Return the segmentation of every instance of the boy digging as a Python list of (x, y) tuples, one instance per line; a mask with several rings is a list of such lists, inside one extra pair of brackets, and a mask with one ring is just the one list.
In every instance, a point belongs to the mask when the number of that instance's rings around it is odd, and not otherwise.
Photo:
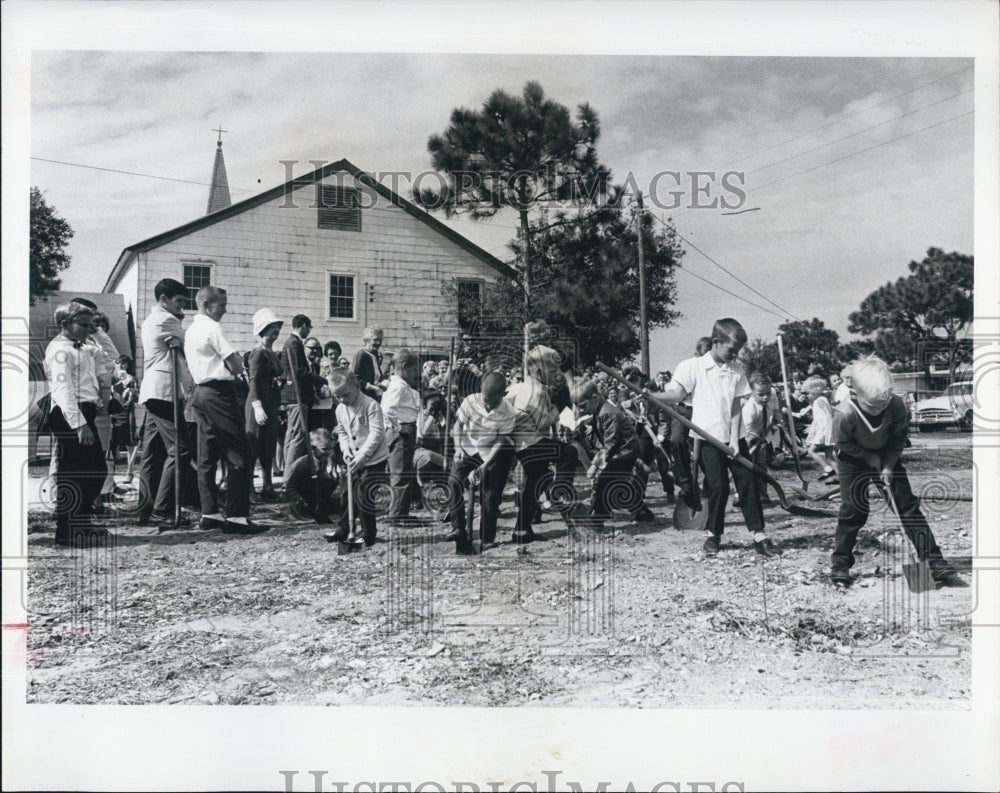
[[(730, 447), (737, 454), (750, 458), (742, 416), (743, 402), (752, 392), (742, 366), (735, 358), (747, 340), (746, 331), (736, 319), (724, 318), (716, 321), (712, 330), (712, 348), (700, 358), (686, 359), (679, 364), (665, 394), (667, 403), (676, 403), (691, 393), (693, 423)], [(705, 474), (704, 491), (708, 500), (707, 535), (703, 548), (707, 558), (718, 555), (728, 497), (728, 472), (732, 473), (746, 526), (753, 536), (753, 549), (763, 557), (777, 557), (781, 552), (765, 533), (760, 491), (761, 482), (755, 474), (734, 462), (711, 444), (705, 443), (700, 448), (700, 462)]]
[(849, 570), (854, 563), (853, 550), (859, 530), (866, 523), (869, 513), (868, 486), (873, 483), (890, 491), (899, 513), (899, 518), (921, 561), (928, 561), (932, 577), (938, 586), (969, 586), (943, 557), (927, 521), (920, 509), (919, 499), (912, 492), (907, 474), (900, 459), (908, 434), (908, 413), (902, 398), (893, 393), (893, 377), (886, 363), (876, 356), (852, 362), (851, 369), (853, 394), (838, 404), (834, 414), (833, 437), (839, 450), (838, 469), (842, 502), (839, 513), (835, 547), (832, 557), (831, 581), (838, 586), (849, 586), (852, 580)]

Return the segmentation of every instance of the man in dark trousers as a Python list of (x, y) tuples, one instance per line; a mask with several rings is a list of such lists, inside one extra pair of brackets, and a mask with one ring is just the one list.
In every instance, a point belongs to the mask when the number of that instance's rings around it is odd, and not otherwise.
[[(178, 383), (181, 393), (188, 393), (193, 385), (183, 354), (184, 330), (181, 323), (187, 289), (182, 283), (168, 278), (158, 282), (154, 288), (156, 303), (143, 323), (141, 331), (144, 372), (139, 393), (139, 402), (146, 408), (142, 455), (139, 468), (140, 488), (140, 523), (152, 522), (162, 528), (174, 527), (175, 445), (178, 441), (178, 433), (174, 421), (174, 399), (181, 395), (172, 393), (172, 373), (171, 350), (178, 349)], [(182, 427), (179, 438), (182, 473), (182, 490), (190, 481), (192, 449), (187, 437), (186, 427)], [(182, 516), (181, 525), (189, 525), (190, 521)]]
[[(251, 482), (247, 472), (247, 446), (244, 425), (244, 411), (238, 406), (235, 378), (243, 373), (242, 357), (227, 340), (219, 323), (227, 309), (226, 291), (208, 284), (198, 291), (196, 301), (199, 311), (186, 334), (184, 347), (188, 366), (196, 386), (191, 401), (198, 425), (197, 461), (202, 516), (200, 526), (205, 529), (219, 528), (228, 533), (249, 534), (267, 530), (268, 526), (250, 523), (249, 518), (249, 493)], [(219, 495), (215, 480), (217, 465), (222, 456), (226, 462), (226, 515), (221, 515)]]
[(46, 347), (45, 364), (50, 386), (51, 404), (49, 423), (56, 442), (55, 495), (56, 532), (54, 541), (60, 545), (87, 544), (106, 539), (107, 530), (91, 524), (94, 501), (101, 490), (107, 470), (95, 422), (99, 397), (99, 390), (94, 353), (84, 344), (93, 329), (93, 311), (77, 302), (58, 306), (53, 319), (61, 331)]
[(288, 471), (297, 459), (309, 453), (308, 431), (317, 427), (304, 426), (300, 411), (299, 402), (306, 413), (306, 421), (308, 425), (309, 409), (316, 401), (316, 390), (326, 385), (326, 379), (315, 374), (305, 353), (303, 342), (311, 334), (312, 326), (309, 316), (298, 314), (292, 318), (292, 332), (286, 340), (281, 353), (282, 366), (288, 384), (282, 390), (282, 404), (287, 405), (287, 426), (284, 444), (284, 470)]

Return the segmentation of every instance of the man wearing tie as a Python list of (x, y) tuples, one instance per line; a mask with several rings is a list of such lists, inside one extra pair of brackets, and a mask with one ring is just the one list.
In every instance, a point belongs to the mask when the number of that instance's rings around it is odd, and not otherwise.
[(95, 422), (98, 407), (99, 389), (94, 352), (84, 344), (93, 330), (93, 311), (77, 302), (58, 306), (53, 319), (61, 331), (46, 347), (45, 365), (49, 380), (51, 397), (50, 424), (56, 443), (55, 491), (56, 543), (64, 546), (102, 540), (107, 537), (107, 530), (91, 524), (94, 500), (100, 492), (107, 470)]

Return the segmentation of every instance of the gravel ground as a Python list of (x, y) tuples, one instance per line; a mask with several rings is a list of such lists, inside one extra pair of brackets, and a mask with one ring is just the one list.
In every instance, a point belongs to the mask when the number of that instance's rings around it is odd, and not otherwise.
[[(340, 556), (315, 524), (289, 521), (276, 505), (255, 505), (254, 518), (276, 523), (268, 534), (244, 537), (194, 530), (163, 532), (131, 526), (126, 515), (111, 522), (116, 539), (105, 549), (71, 551), (53, 545), (51, 519), (39, 503), (28, 508), (28, 701), (35, 703), (167, 704), (508, 705), (748, 708), (968, 709), (970, 700), (971, 589), (945, 589), (914, 596), (906, 587), (900, 565), (907, 560), (889, 514), (874, 513), (859, 542), (858, 578), (850, 590), (836, 590), (826, 580), (836, 518), (794, 516), (773, 505), (765, 513), (771, 535), (784, 551), (780, 560), (759, 560), (738, 512), (730, 512), (719, 557), (702, 559), (700, 532), (676, 530), (658, 484), (649, 490), (654, 524), (633, 524), (622, 514), (603, 535), (579, 539), (553, 514), (538, 528), (545, 539), (519, 553), (510, 541), (513, 489), (508, 486), (500, 528), (501, 545), (478, 557), (457, 557), (441, 522), (406, 528), (380, 527), (380, 541), (370, 550)], [(916, 437), (906, 460), (916, 492), (926, 494), (925, 510), (943, 551), (969, 580), (972, 545), (972, 503), (930, 497), (972, 493), (972, 461), (969, 437), (953, 434)], [(31, 468), (35, 493), (44, 488), (42, 469)], [(774, 472), (782, 483), (796, 483), (791, 468)], [(816, 502), (815, 507), (835, 512), (836, 502)]]

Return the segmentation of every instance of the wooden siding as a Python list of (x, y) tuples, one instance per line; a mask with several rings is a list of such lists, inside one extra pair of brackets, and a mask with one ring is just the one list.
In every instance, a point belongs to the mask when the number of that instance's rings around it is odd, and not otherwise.
[[(250, 319), (256, 310), (267, 305), (286, 321), (283, 337), (290, 329), (290, 320), (296, 313), (308, 314), (314, 325), (313, 334), (323, 341), (337, 340), (349, 357), (360, 347), (364, 325), (380, 324), (385, 331), (385, 350), (402, 348), (446, 350), (451, 335), (457, 331), (455, 295), (443, 293), (453, 278), (495, 280), (496, 270), (379, 195), (367, 190), (362, 197), (362, 232), (318, 229), (315, 185), (309, 185), (146, 252), (136, 253), (139, 264), (137, 322), (146, 316), (153, 303), (152, 288), (164, 276), (182, 280), (184, 262), (212, 265), (212, 283), (228, 290), (228, 314), (222, 321), (228, 337), (239, 350), (249, 349), (254, 343)], [(356, 319), (328, 319), (328, 276), (330, 272), (355, 276)], [(375, 302), (367, 301), (366, 284), (374, 285)], [(324, 181), (335, 185), (335, 176)]]

